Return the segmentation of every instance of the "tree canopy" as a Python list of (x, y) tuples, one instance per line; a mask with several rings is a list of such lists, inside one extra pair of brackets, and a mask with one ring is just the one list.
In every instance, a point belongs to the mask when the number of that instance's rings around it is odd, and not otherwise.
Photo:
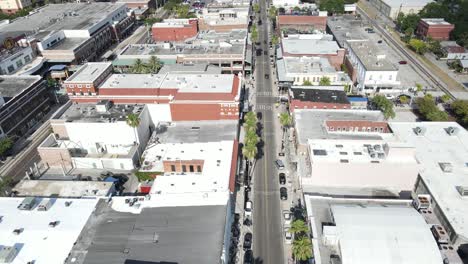
[(329, 77), (325, 76), (321, 78), (319, 82), (319, 85), (322, 86), (329, 86), (331, 85), (331, 81)]
[(294, 240), (292, 247), (292, 252), (296, 260), (304, 261), (308, 260), (313, 256), (312, 249), (312, 245), (311, 240), (307, 237), (303, 236)]
[(468, 124), (468, 100), (456, 100), (451, 104), (451, 108), (460, 123), (466, 127)]
[(8, 137), (3, 137), (5, 138), (0, 139), (0, 156), (4, 156), (6, 153), (8, 151), (13, 147), (13, 143), (12, 139)]
[(395, 113), (393, 108), (394, 106), (392, 102), (384, 96), (382, 95), (377, 95), (372, 98), (372, 102), (377, 108), (381, 110), (383, 114), (386, 119), (393, 118), (395, 117)]
[(425, 96), (416, 100), (416, 105), (417, 103), (419, 113), (427, 120), (432, 121), (447, 121), (448, 119), (448, 114), (445, 112), (440, 110), (435, 103), (435, 102), (432, 96), (426, 96), (428, 95)]
[(321, 0), (319, 5), (319, 9), (327, 11), (328, 13), (337, 14), (342, 14), (344, 11), (344, 0)]
[(427, 50), (427, 46), (425, 42), (421, 40), (413, 38), (414, 39), (410, 39), (408, 44), (411, 49), (420, 54), (424, 54)]

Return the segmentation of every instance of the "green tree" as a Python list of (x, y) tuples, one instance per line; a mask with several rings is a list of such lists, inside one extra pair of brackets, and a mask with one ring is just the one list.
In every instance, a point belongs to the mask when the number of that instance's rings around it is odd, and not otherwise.
[(344, 0), (321, 0), (319, 5), (319, 9), (327, 11), (328, 13), (335, 14), (342, 14), (344, 11)]
[(419, 15), (423, 18), (439, 18), (444, 17), (442, 18), (447, 18), (450, 13), (448, 6), (437, 2), (431, 2), (433, 3), (428, 3), (419, 13)]
[(258, 148), (256, 146), (252, 145), (244, 145), (242, 149), (242, 153), (247, 160), (253, 161), (255, 159), (258, 152)]
[(139, 127), (141, 120), (138, 115), (132, 113), (127, 115), (126, 120), (127, 125), (133, 128), (135, 140), (135, 142), (138, 146), (137, 147), (138, 158), (140, 158), (139, 144), (139, 140), (137, 130), (138, 126)]
[(136, 59), (134, 63), (131, 68), (131, 72), (134, 73), (143, 73), (145, 69), (145, 65), (143, 63), (141, 59)]
[(377, 95), (372, 98), (372, 102), (377, 108), (381, 110), (383, 114), (386, 119), (393, 118), (395, 117), (395, 113), (393, 107), (394, 106), (392, 102), (384, 96), (382, 95)]
[(329, 86), (331, 85), (331, 81), (329, 77), (325, 76), (321, 78), (319, 82), (319, 85), (322, 86)]
[(298, 220), (293, 221), (290, 228), (289, 227), (289, 232), (290, 232), (298, 236), (300, 236), (305, 233), (308, 232), (308, 227), (304, 221), (300, 219), (296, 219)]
[(397, 24), (401, 32), (406, 32), (407, 29), (412, 29), (412, 34), (414, 31), (414, 29), (416, 29), (420, 19), (420, 16), (417, 14), (411, 14), (405, 15), (401, 13), (400, 13), (397, 18)]
[(423, 85), (421, 84), (417, 83), (415, 84), (416, 88), (416, 92), (418, 92), (418, 93), (423, 91)]
[(275, 20), (277, 15), (278, 11), (275, 6), (271, 6), (268, 11), (269, 18), (272, 20)]
[(4, 156), (8, 150), (9, 151), (13, 146), (13, 141), (12, 139), (8, 137), (3, 137), (5, 138), (0, 139), (0, 156)]
[(435, 54), (439, 56), (442, 55), (442, 48), (440, 42), (440, 41), (435, 40), (429, 37), (428, 36), (427, 42), (427, 46), (428, 50)]
[(427, 51), (427, 47), (425, 42), (421, 40), (412, 38), (414, 39), (412, 39), (409, 40), (409, 47), (419, 54), (423, 54)]
[(443, 103), (448, 103), (451, 99), (451, 97), (447, 94), (445, 94), (440, 97), (440, 98)]
[(468, 125), (468, 100), (454, 100), (456, 101), (452, 102), (450, 107), (455, 114), (459, 122), (463, 125)]
[(162, 66), (161, 61), (155, 56), (151, 56), (148, 63), (148, 67), (150, 71), (150, 73), (157, 73), (160, 69)]
[(275, 46), (278, 44), (279, 44), (279, 39), (277, 35), (272, 35), (271, 40), (272, 45)]
[(246, 132), (244, 140), (245, 145), (251, 145), (256, 146), (260, 141), (260, 139), (256, 132), (257, 131), (250, 130)]
[(260, 5), (257, 3), (256, 2), (253, 6), (253, 9), (255, 13), (259, 13), (260, 11)]
[(257, 43), (258, 39), (258, 33), (256, 25), (253, 25), (251, 28), (251, 38), (252, 42)]
[(313, 84), (308, 80), (304, 80), (303, 84), (301, 85), (306, 86), (312, 86)]
[(435, 103), (432, 97), (427, 95), (422, 98), (418, 98), (416, 101), (416, 105), (418, 106), (418, 110), (421, 115), (427, 120), (432, 121), (446, 121), (448, 120), (448, 116), (445, 112), (440, 110)]
[(244, 121), (244, 125), (257, 128), (256, 127), (258, 120), (257, 122), (257, 117), (255, 113), (251, 111), (244, 116), (245, 123)]
[(400, 103), (403, 104), (407, 104), (409, 102), (409, 98), (406, 96), (400, 96), (399, 99)]
[(308, 260), (313, 256), (312, 249), (312, 245), (311, 240), (307, 237), (303, 236), (298, 238), (293, 241), (292, 250), (293, 255), (296, 261), (297, 260), (304, 261)]

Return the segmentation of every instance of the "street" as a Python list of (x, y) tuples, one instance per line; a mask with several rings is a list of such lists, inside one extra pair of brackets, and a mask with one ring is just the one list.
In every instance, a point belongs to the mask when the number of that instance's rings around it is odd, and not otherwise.
[[(254, 183), (254, 203), (255, 209), (253, 213), (254, 249), (255, 264), (272, 264), (279, 263), (284, 264), (285, 260), (283, 252), (281, 217), (278, 176), (274, 163), (276, 159), (277, 147), (277, 134), (281, 130), (274, 128), (279, 126), (278, 121), (273, 109), (276, 101), (275, 91), (278, 89), (272, 83), (274, 78), (271, 73), (271, 69), (269, 56), (262, 53), (262, 56), (257, 56), (255, 69), (256, 89), (256, 102), (255, 107), (256, 111), (262, 117), (259, 121), (262, 128), (261, 133), (261, 137), (264, 143), (263, 148), (259, 150), (259, 157), (256, 163), (253, 175)], [(270, 23), (267, 19), (266, 0), (260, 0), (260, 19), (266, 22), (258, 27), (260, 48), (264, 51), (269, 51), (269, 46), (268, 27)], [(265, 74), (269, 75), (268, 79), (265, 78)]]

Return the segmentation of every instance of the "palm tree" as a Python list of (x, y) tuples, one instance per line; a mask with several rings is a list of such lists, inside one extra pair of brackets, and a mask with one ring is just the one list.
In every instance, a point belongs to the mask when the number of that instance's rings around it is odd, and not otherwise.
[(319, 82), (319, 85), (322, 86), (329, 86), (331, 85), (331, 81), (329, 77), (325, 76), (321, 78)]
[(126, 121), (127, 125), (133, 128), (134, 132), (135, 140), (135, 144), (137, 145), (137, 149), (138, 159), (140, 159), (139, 142), (137, 130), (137, 128), (140, 124), (141, 120), (136, 114), (130, 113), (132, 114), (127, 115)]
[(159, 59), (155, 56), (151, 56), (149, 60), (148, 66), (152, 74), (153, 73), (157, 73), (161, 67), (161, 63)]
[(145, 67), (145, 66), (142, 61), (141, 59), (136, 59), (133, 65), (132, 64), (131, 72), (134, 73), (142, 73), (144, 71)]
[(285, 111), (285, 113), (281, 113), (279, 117), (280, 121), (281, 126), (282, 124), (283, 132), (283, 138), (284, 140), (286, 129), (291, 125), (292, 121), (291, 117), (288, 112), (287, 114)]
[(289, 229), (290, 232), (295, 234), (296, 235), (300, 235), (307, 232), (308, 231), (308, 227), (303, 220), (299, 219), (298, 219), (294, 221), (293, 221), (290, 228)]
[(295, 260), (305, 261), (309, 259), (313, 256), (312, 249), (312, 245), (311, 240), (307, 237), (304, 236), (294, 240), (292, 247), (292, 250)]
[(260, 139), (256, 132), (257, 131), (249, 130), (246, 134), (244, 140), (245, 145), (251, 145), (255, 146), (259, 143)]
[(250, 145), (244, 145), (242, 149), (242, 152), (245, 158), (251, 161), (253, 161), (255, 158), (258, 152), (257, 146), (249, 144)]

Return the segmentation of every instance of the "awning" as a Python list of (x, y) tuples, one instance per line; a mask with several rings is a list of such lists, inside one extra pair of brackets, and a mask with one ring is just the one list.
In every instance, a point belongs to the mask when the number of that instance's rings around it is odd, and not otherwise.
[(63, 70), (68, 66), (61, 64), (57, 65), (54, 65), (49, 68), (49, 71), (61, 71)]

